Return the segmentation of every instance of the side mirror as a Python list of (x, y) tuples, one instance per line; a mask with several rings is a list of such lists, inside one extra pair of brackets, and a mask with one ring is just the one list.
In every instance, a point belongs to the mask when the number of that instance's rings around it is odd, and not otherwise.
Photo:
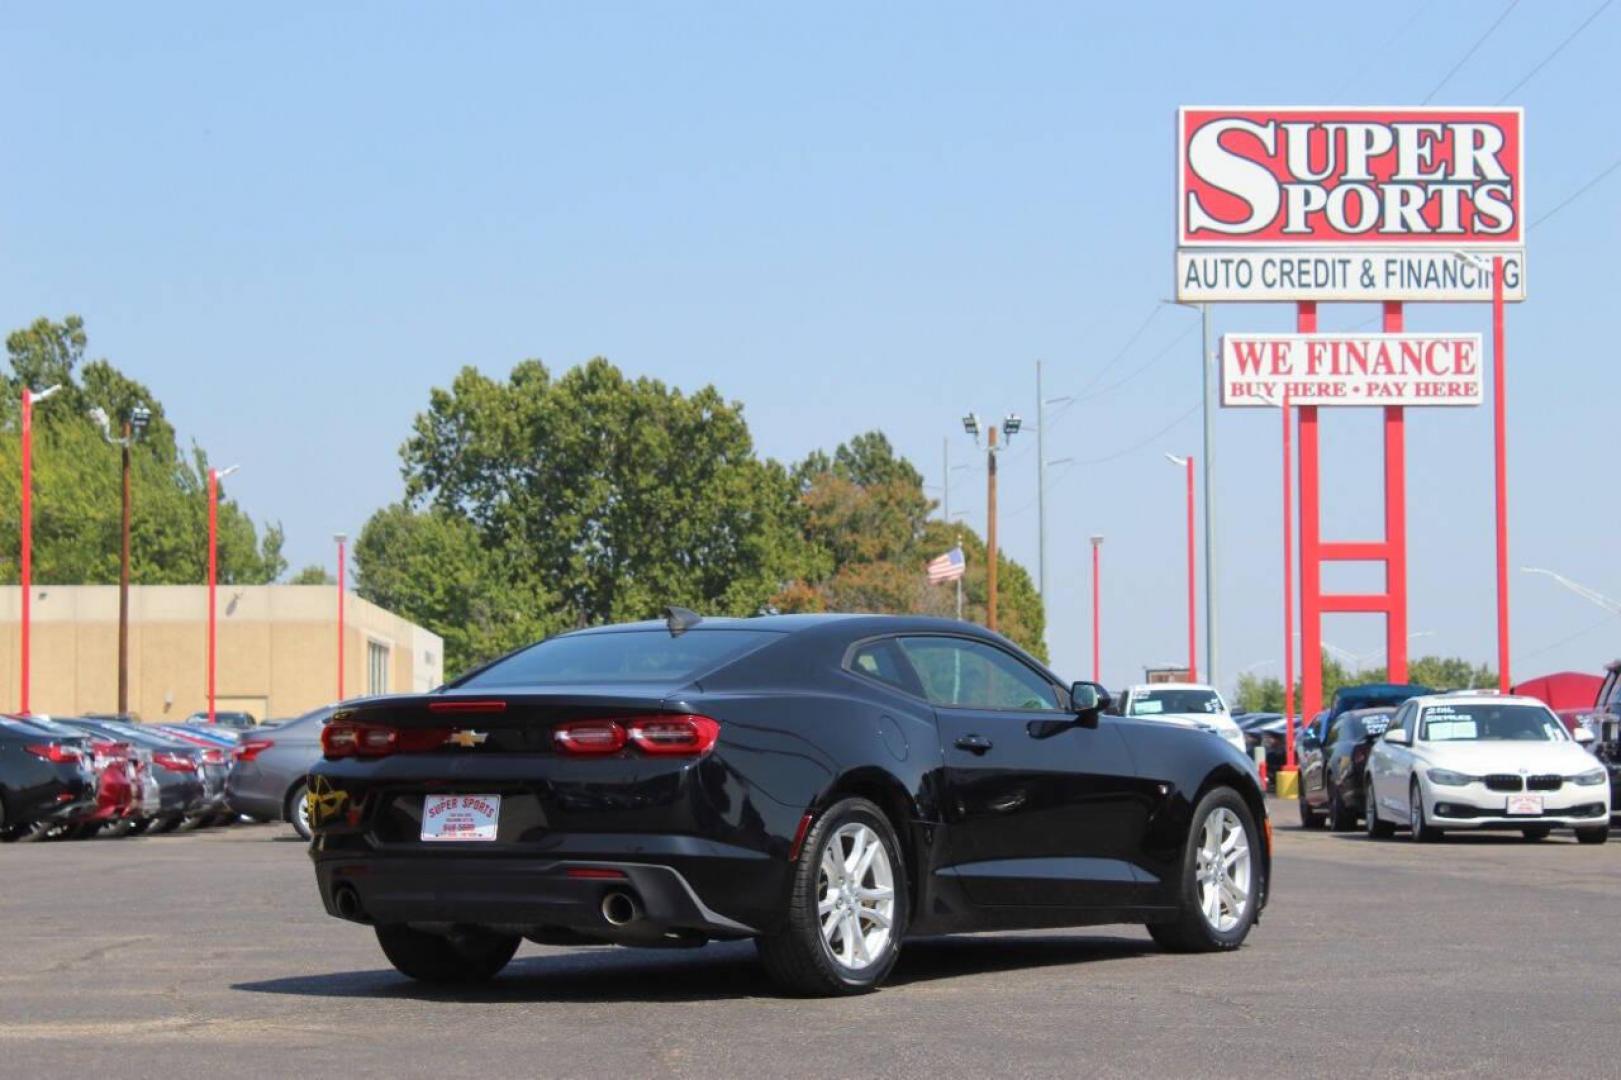
[(1113, 702), (1107, 690), (1097, 683), (1085, 681), (1073, 683), (1070, 692), (1073, 713), (1079, 714), (1095, 714), (1109, 708)]
[(1412, 746), (1412, 739), (1408, 732), (1403, 728), (1390, 728), (1384, 736), (1384, 741), (1397, 745), (1406, 746)]
[(1577, 726), (1573, 732), (1573, 737), (1576, 743), (1586, 746), (1591, 746), (1595, 741), (1595, 737), (1592, 731), (1588, 728), (1584, 726)]

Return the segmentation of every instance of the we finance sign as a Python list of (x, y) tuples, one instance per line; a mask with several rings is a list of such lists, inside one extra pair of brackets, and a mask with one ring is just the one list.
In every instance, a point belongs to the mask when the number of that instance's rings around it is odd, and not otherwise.
[(1187, 301), (1252, 300), (1481, 300), (1491, 298), (1493, 260), (1501, 256), (1506, 299), (1523, 299), (1525, 283), (1523, 240), (1525, 221), (1522, 110), (1498, 108), (1374, 109), (1186, 107), (1179, 111), (1177, 298)]
[(1327, 333), (1323, 334), (1231, 334), (1222, 338), (1222, 401), (1225, 406), (1279, 406), (1286, 397), (1296, 406), (1468, 406), (1480, 404), (1483, 397), (1482, 336), (1474, 333), (1381, 333), (1377, 334)]

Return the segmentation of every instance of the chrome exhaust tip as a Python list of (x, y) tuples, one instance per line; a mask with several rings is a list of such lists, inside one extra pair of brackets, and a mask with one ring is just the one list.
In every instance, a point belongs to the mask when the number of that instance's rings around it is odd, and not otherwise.
[(603, 917), (609, 924), (617, 927), (628, 925), (640, 919), (642, 915), (641, 905), (633, 895), (627, 892), (615, 890), (606, 894), (601, 903), (601, 910)]

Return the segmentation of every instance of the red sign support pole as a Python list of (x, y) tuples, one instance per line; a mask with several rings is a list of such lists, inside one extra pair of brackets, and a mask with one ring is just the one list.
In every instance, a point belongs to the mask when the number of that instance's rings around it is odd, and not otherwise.
[(211, 725), (217, 723), (216, 702), (217, 582), (217, 545), (218, 470), (210, 468), (208, 474), (208, 550), (207, 581), (207, 689), (208, 721)]
[[(1392, 406), (1384, 409), (1384, 490), (1385, 496), (1386, 632), (1387, 682), (1404, 683), (1408, 680), (1408, 644), (1405, 473), (1405, 440), (1404, 407)], [(1403, 305), (1399, 302), (1385, 302), (1383, 313), (1383, 331), (1397, 334), (1404, 329)]]
[[(1324, 612), (1380, 613), (1386, 616), (1388, 679), (1401, 683), (1408, 678), (1407, 588), (1404, 409), (1387, 406), (1384, 416), (1385, 537), (1382, 541), (1322, 542), (1320, 534), (1320, 491), (1317, 407), (1305, 406), (1300, 409), (1300, 533), (1302, 717), (1308, 724), (1322, 708), (1321, 622)], [(1380, 561), (1386, 564), (1385, 593), (1324, 595), (1321, 584), (1321, 566), (1326, 561)], [(1397, 333), (1403, 329), (1403, 304), (1391, 301), (1384, 303), (1383, 330)], [(1302, 301), (1297, 318), (1299, 333), (1316, 333), (1316, 304)]]
[(1510, 666), (1506, 445), (1506, 428), (1503, 260), (1500, 255), (1493, 258), (1492, 306), (1494, 359), (1493, 385), (1495, 482), (1498, 668), (1500, 693), (1508, 693), (1511, 685)]
[(31, 579), (31, 492), (32, 392), (25, 383), (21, 392), (20, 448), (21, 474), (20, 599), (21, 603), (20, 648), (19, 712), (26, 716), (30, 711)]
[(1291, 402), (1286, 383), (1282, 406), (1283, 526), (1284, 652), (1284, 707), (1286, 723), (1286, 770), (1295, 771), (1295, 703), (1293, 553), (1291, 430), (1293, 418)]

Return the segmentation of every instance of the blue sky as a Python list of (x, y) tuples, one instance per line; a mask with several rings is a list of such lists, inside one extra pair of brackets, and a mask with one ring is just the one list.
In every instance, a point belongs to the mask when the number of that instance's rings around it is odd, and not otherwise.
[[(876, 426), (939, 485), (943, 439), (957, 465), (971, 463), (961, 413), (1035, 415), (1034, 360), (1046, 361), (1048, 395), (1098, 394), (1048, 419), (1048, 457), (1095, 461), (1049, 472), (1050, 641), (1056, 668), (1079, 678), (1089, 665), (1086, 535), (1106, 533), (1104, 678), (1118, 683), (1182, 652), (1181, 477), (1161, 456), (1199, 442), (1197, 315), (1157, 303), (1172, 292), (1174, 109), (1181, 104), (1494, 104), (1548, 55), (1601, 1), (1520, 3), (1444, 83), (1506, 4), (1436, 0), (1423, 4), (819, 5), (814, 14), (755, 4), (3, 6), (0, 122), (7, 162), (0, 193), (0, 326), (75, 312), (87, 318), (93, 349), (153, 386), (182, 434), (243, 469), (230, 490), (256, 518), (283, 521), (293, 566), (331, 558), (330, 538), (401, 494), (396, 450), (428, 391), (468, 363), (499, 373), (526, 356), (563, 368), (597, 355), (688, 389), (711, 382), (744, 406), (761, 453), (788, 460)], [(1614, 471), (1614, 405), (1621, 395), (1611, 308), (1621, 236), (1621, 172), (1529, 233), (1529, 302), (1509, 309), (1511, 555), (1621, 597), (1614, 538), (1621, 514), (1602, 481)], [(1494, 659), (1490, 409), (1409, 413), (1411, 617), (1415, 649)], [(1235, 410), (1216, 419), (1223, 683), (1243, 667), (1276, 674), (1281, 624), (1277, 423), (1265, 413)], [(1527, 109), (1527, 201), (1532, 222), (1621, 156), (1621, 9), (1605, 11), (1510, 98)], [(1516, 674), (1595, 666), (1621, 652), (1621, 622), (1544, 579), (1513, 576)], [(1368, 539), (1381, 529), (1377, 416), (1347, 409), (1325, 422), (1326, 537)], [(1036, 544), (1034, 436), (1021, 434), (1003, 460), (1004, 546), (1033, 568)], [(1411, 329), (1490, 330), (1486, 307), (1413, 306)], [(1369, 655), (1383, 642), (1377, 617), (1334, 616), (1324, 635), (1342, 650)], [(1290, 307), (1219, 307), (1214, 330), (1290, 330)], [(983, 468), (953, 471), (952, 506), (983, 527)], [(1364, 323), (1372, 307), (1325, 307), (1324, 330)], [(1378, 585), (1365, 566), (1331, 569), (1329, 588)]]

